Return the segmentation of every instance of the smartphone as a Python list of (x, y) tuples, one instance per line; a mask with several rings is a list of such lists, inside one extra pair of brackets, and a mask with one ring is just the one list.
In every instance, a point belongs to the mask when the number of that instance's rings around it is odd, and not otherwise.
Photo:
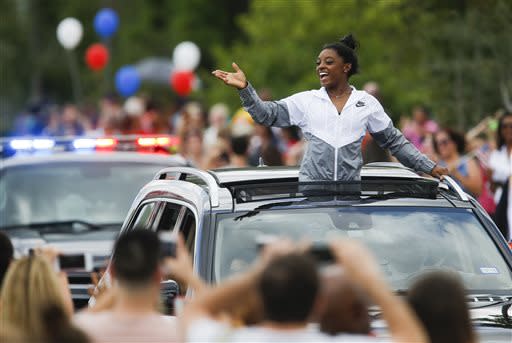
[(324, 264), (329, 264), (334, 262), (335, 260), (334, 256), (330, 248), (327, 244), (326, 242), (314, 242), (311, 247), (309, 251), (310, 255), (314, 258), (317, 263)]
[(161, 257), (171, 257), (175, 258), (176, 256), (176, 236), (170, 232), (160, 232), (159, 235), (161, 251)]
[(78, 270), (93, 271), (93, 263), (92, 254), (83, 253), (81, 254), (60, 254), (56, 260), (57, 264), (57, 270), (65, 271), (68, 270)]

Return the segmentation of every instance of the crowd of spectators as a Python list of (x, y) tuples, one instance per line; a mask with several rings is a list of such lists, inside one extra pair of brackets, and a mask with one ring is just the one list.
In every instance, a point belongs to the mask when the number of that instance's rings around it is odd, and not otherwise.
[[(271, 166), (287, 165), (292, 166), (300, 164), (306, 143), (298, 127), (282, 128), (268, 128), (254, 122), (249, 114), (242, 108), (229, 109), (227, 105), (219, 102), (207, 109), (198, 102), (185, 102), (179, 107), (165, 109), (150, 98), (132, 97), (123, 103), (117, 96), (107, 96), (101, 100), (96, 108), (89, 106), (78, 107), (72, 104), (61, 106), (32, 106), (15, 120), (12, 135), (28, 135), (71, 136), (78, 135), (101, 136), (135, 134), (170, 134), (180, 138), (177, 150), (194, 165), (204, 169), (266, 165)], [(464, 190), (476, 198), (487, 212), (493, 217), (507, 239), (511, 240), (512, 210), (509, 188), (510, 188), (512, 140), (512, 114), (503, 113), (488, 116), (466, 134), (438, 124), (430, 110), (425, 106), (417, 106), (412, 109), (410, 116), (401, 116), (399, 126), (405, 137), (421, 151), (434, 161), (447, 168), (452, 176)], [(368, 133), (362, 143), (364, 162), (387, 161), (393, 160), (389, 153), (381, 149)], [(371, 82), (363, 88), (380, 100), (381, 97), (378, 84)], [(259, 95), (264, 100), (271, 100), (271, 93), (264, 88)]]
[(406, 119), (402, 121), (402, 129), (405, 136), (432, 159), (449, 170), (449, 174), (461, 187), (464, 191), (473, 196), (492, 217), (504, 236), (508, 241), (512, 240), (512, 234), (510, 228), (512, 227), (511, 184), (510, 179), (512, 175), (512, 113), (497, 112), (494, 116), (487, 117), (475, 127), (464, 134), (449, 127), (441, 127), (432, 120), (429, 111), (422, 106), (414, 110), (413, 120)]
[[(216, 285), (206, 285), (193, 271), (191, 258), (182, 237), (178, 237), (175, 257), (163, 256), (158, 235), (151, 230), (139, 229), (120, 236), (115, 245), (110, 272), (112, 286), (98, 295), (95, 306), (75, 313), (69, 305), (69, 291), (67, 285), (59, 280), (61, 276), (52, 266), (57, 252), (47, 249), (39, 249), (16, 261), (6, 255), (1, 262), (7, 265), (5, 278), (0, 290), (0, 336), (2, 342), (223, 342), (323, 342), (439, 342), (468, 343), (477, 342), (471, 325), (462, 282), (456, 275), (448, 272), (431, 272), (422, 276), (411, 287), (407, 299), (394, 294), (369, 250), (354, 240), (337, 240), (329, 243), (328, 247), (334, 259), (331, 264), (319, 264), (309, 252), (310, 246), (306, 242), (296, 243), (284, 239), (267, 244), (250, 269)], [(165, 316), (161, 313), (160, 282), (170, 277), (179, 280), (181, 288), (190, 288), (192, 297), (182, 298), (173, 315)], [(372, 326), (368, 310), (370, 302), (378, 306), (388, 329), (384, 332)], [(9, 244), (7, 239), (0, 233), (2, 244)]]

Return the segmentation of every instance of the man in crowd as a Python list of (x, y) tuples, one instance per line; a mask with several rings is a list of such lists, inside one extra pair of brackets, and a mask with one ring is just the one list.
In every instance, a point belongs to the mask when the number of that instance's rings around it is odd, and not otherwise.
[(321, 289), (324, 300), (324, 305), (321, 312), (318, 316), (318, 321), (322, 332), (332, 335), (345, 333), (366, 335), (370, 334), (370, 318), (368, 312), (368, 305), (366, 300), (366, 296), (362, 291), (338, 265), (333, 265), (325, 268), (320, 272), (322, 285)]
[(111, 275), (115, 284), (115, 301), (111, 309), (101, 312), (77, 314), (74, 322), (97, 342), (176, 342), (176, 324), (173, 317), (163, 317), (158, 310), (160, 291), (160, 283), (162, 276), (160, 269), (160, 244), (157, 234), (149, 230), (135, 230), (120, 236), (115, 245), (111, 268)]

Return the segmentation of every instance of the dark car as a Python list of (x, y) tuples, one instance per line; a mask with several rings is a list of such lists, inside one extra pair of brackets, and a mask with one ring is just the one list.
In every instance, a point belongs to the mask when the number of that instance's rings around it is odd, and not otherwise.
[(508, 245), (486, 212), (449, 177), (442, 181), (423, 177), (398, 164), (388, 163), (367, 164), (363, 169), (361, 182), (339, 182), (299, 183), (297, 168), (271, 168), (267, 167), (205, 171), (189, 168), (171, 168), (160, 171), (155, 178), (140, 191), (128, 215), (122, 233), (142, 226), (157, 231), (179, 231), (183, 233), (187, 246), (194, 258), (194, 269), (208, 282), (217, 283), (247, 268), (258, 255), (257, 242), (260, 237), (269, 235), (290, 237), (296, 240), (307, 236), (310, 240), (324, 242), (336, 237), (349, 237), (363, 241), (373, 252), (389, 282), (398, 294), (404, 294), (418, 275), (430, 270), (449, 270), (457, 272), (463, 280), (468, 292), (468, 303), (482, 341), (510, 341), (512, 324), (509, 309), (512, 297), (512, 256)]
[[(27, 255), (29, 249), (41, 246), (51, 245), (64, 254), (86, 254), (92, 261), (91, 270), (104, 267), (110, 255), (113, 243), (119, 232), (130, 206), (138, 191), (144, 184), (151, 180), (156, 172), (165, 167), (186, 165), (186, 161), (178, 155), (143, 154), (128, 152), (106, 152), (104, 153), (61, 153), (46, 155), (15, 157), (0, 161), (0, 230), (4, 231), (11, 237), (15, 250), (15, 256)], [(77, 308), (86, 304), (89, 297), (87, 290), (91, 285), (90, 273), (85, 270), (68, 272), (73, 299)]]

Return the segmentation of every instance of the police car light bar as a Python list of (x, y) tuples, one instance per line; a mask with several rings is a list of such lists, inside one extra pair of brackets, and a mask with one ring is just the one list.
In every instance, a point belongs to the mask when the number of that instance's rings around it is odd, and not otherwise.
[(54, 140), (50, 139), (34, 139), (33, 142), (33, 148), (37, 150), (47, 150), (52, 149), (55, 145), (56, 144)]
[(171, 140), (170, 137), (141, 137), (137, 139), (137, 144), (142, 147), (161, 146), (167, 146), (171, 144)]
[(117, 140), (113, 138), (99, 138), (97, 139), (96, 140), (96, 147), (101, 148), (109, 148), (113, 147), (117, 144)]
[(0, 158), (4, 158), (18, 154), (25, 154), (54, 152), (71, 151), (83, 152), (98, 151), (131, 151), (157, 153), (176, 153), (180, 144), (180, 140), (177, 136), (161, 134), (163, 135), (115, 135), (104, 137), (65, 136), (61, 137), (0, 137)]
[(42, 139), (15, 139), (10, 142), (10, 147), (14, 150), (47, 150), (52, 149), (55, 145), (55, 141), (51, 139), (46, 139), (40, 138)]
[(80, 139), (75, 139), (72, 144), (74, 149), (94, 149), (96, 146), (96, 139), (82, 138), (78, 138)]
[(31, 149), (33, 145), (32, 140), (28, 139), (15, 139), (17, 140), (12, 140), (10, 143), (10, 147), (15, 150), (29, 150)]
[(113, 147), (117, 144), (117, 140), (113, 138), (79, 138), (74, 140), (72, 144), (74, 149), (84, 149), (105, 148), (109, 148)]

